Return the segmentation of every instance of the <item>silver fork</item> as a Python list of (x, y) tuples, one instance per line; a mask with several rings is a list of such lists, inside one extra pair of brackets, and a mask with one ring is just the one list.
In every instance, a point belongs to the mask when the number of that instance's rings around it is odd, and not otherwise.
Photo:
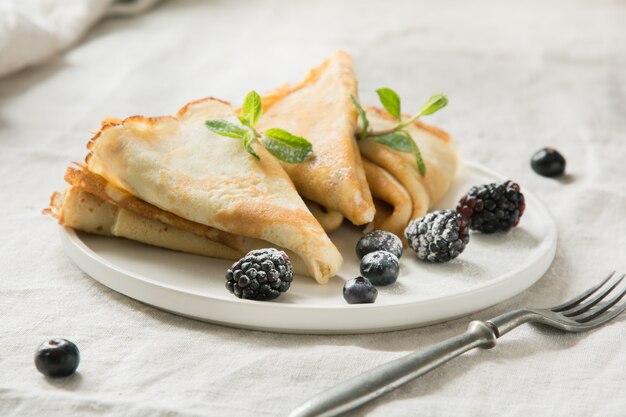
[(625, 275), (611, 281), (615, 271), (598, 284), (568, 301), (555, 307), (543, 309), (531, 308), (523, 308), (506, 313), (487, 321), (471, 321), (465, 333), (433, 345), (423, 350), (415, 352), (375, 368), (331, 388), (308, 400), (290, 413), (288, 417), (329, 417), (338, 415), (354, 409), (428, 372), (454, 358), (474, 348), (490, 349), (496, 345), (496, 340), (513, 329), (525, 323), (539, 323), (569, 332), (582, 332), (596, 328), (606, 323), (626, 310), (626, 302), (617, 304), (626, 294), (626, 287), (606, 301), (602, 302), (609, 294), (613, 294)]

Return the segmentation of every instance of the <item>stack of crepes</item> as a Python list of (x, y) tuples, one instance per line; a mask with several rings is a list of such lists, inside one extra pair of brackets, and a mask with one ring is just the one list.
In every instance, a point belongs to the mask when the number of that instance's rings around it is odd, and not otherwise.
[[(420, 148), (428, 170), (424, 178), (419, 174), (413, 154), (400, 152), (370, 140), (357, 140), (358, 114), (350, 96), (357, 96), (357, 84), (350, 55), (337, 51), (319, 66), (311, 70), (300, 84), (283, 86), (262, 98), (264, 113), (256, 128), (278, 127), (308, 139), (313, 145), (313, 155), (305, 162), (294, 164), (280, 162), (257, 143), (253, 144), (260, 161), (244, 150), (242, 141), (219, 136), (205, 127), (205, 120), (221, 119), (240, 124), (235, 109), (222, 100), (208, 98), (188, 103), (175, 116), (151, 117), (134, 116), (124, 119), (105, 119), (98, 133), (89, 141), (86, 162), (67, 168), (65, 178), (69, 186), (64, 193), (53, 193), (47, 212), (57, 218), (62, 225), (95, 234), (122, 237), (170, 249), (218, 258), (238, 259), (254, 248), (276, 247), (287, 252), (297, 273), (310, 276), (322, 285), (337, 273), (344, 260), (327, 234), (337, 229), (345, 218), (354, 224), (390, 231), (400, 236), (411, 219), (422, 216), (449, 188), (457, 170), (457, 155), (450, 137), (439, 129), (417, 122), (410, 126), (410, 133)], [(370, 123), (377, 130), (392, 127), (395, 119), (379, 108), (365, 107)]]

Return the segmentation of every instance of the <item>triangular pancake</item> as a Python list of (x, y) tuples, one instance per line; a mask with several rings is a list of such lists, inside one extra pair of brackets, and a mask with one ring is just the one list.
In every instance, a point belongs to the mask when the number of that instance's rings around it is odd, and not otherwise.
[[(235, 235), (198, 223), (187, 220), (152, 205), (114, 186), (98, 175), (81, 168), (68, 167), (64, 178), (71, 187), (61, 196), (58, 192), (53, 194), (50, 205), (50, 213), (59, 220), (60, 224), (84, 231), (109, 236), (122, 237), (174, 250), (207, 256), (226, 259), (238, 259), (251, 250), (268, 247), (268, 242), (257, 239)], [(296, 274), (311, 275), (304, 265), (302, 258), (289, 250), (281, 247), (289, 255)], [(103, 208), (94, 209), (96, 203)], [(233, 253), (240, 254), (235, 258), (231, 257)]]
[[(255, 239), (239, 237), (246, 247), (241, 251), (235, 250), (225, 245), (198, 234), (149, 218), (103, 200), (79, 187), (71, 186), (63, 194), (55, 193), (51, 197), (50, 207), (46, 212), (59, 220), (62, 225), (90, 233), (106, 236), (112, 236), (129, 239), (152, 245), (182, 252), (223, 259), (238, 260), (251, 250), (267, 247), (267, 243)], [(287, 252), (291, 260), (294, 272), (298, 274), (307, 275), (308, 271), (301, 258), (288, 250), (281, 248)]]
[(254, 158), (244, 150), (242, 141), (220, 136), (207, 129), (204, 122), (209, 119), (224, 119), (236, 123), (240, 123), (229, 104), (210, 98), (190, 103), (180, 110), (176, 117), (147, 118), (139, 116), (128, 118), (120, 123), (112, 122), (104, 126), (89, 143), (90, 154), (86, 157), (86, 170), (101, 176), (114, 186), (150, 204), (184, 219), (236, 235), (259, 239), (293, 251), (303, 259), (311, 276), (322, 283), (337, 272), (342, 262), (341, 255), (307, 208), (277, 160), (261, 146), (254, 145), (260, 160)]
[[(427, 169), (424, 178), (419, 173), (414, 155), (410, 153), (400, 152), (371, 140), (359, 140), (359, 146), (363, 156), (390, 173), (404, 187), (411, 197), (412, 203), (412, 210), (411, 219), (421, 217), (446, 193), (455, 177), (458, 165), (458, 155), (452, 139), (447, 133), (435, 127), (417, 121), (407, 128), (419, 147)], [(380, 108), (369, 106), (364, 106), (370, 124), (370, 128), (377, 131), (391, 128), (398, 122), (393, 117)], [(402, 118), (410, 118), (406, 114)]]
[(264, 113), (258, 125), (259, 130), (270, 128), (281, 128), (307, 139), (313, 144), (314, 155), (308, 160), (297, 164), (282, 164), (302, 196), (324, 207), (329, 211), (338, 211), (355, 224), (360, 225), (372, 221), (375, 210), (363, 168), (361, 158), (355, 138), (358, 113), (349, 95), (357, 96), (357, 82), (353, 72), (351, 56), (344, 52), (336, 52), (323, 63), (309, 72), (304, 81), (294, 86), (287, 85), (263, 97)]
[(153, 245), (195, 254), (235, 260), (241, 258), (243, 254), (226, 246), (208, 239), (158, 221), (152, 220), (110, 203), (106, 202), (78, 187), (69, 187), (63, 194), (55, 193), (51, 196), (50, 209), (50, 214), (57, 218), (62, 225), (93, 234), (122, 237)]
[(208, 226), (188, 220), (169, 212), (163, 210), (158, 207), (136, 197), (128, 192), (113, 185), (101, 176), (88, 171), (85, 167), (67, 167), (64, 178), (67, 183), (119, 208), (132, 212), (140, 216), (187, 231), (196, 235), (224, 245), (236, 251), (245, 252), (247, 248), (245, 238)]

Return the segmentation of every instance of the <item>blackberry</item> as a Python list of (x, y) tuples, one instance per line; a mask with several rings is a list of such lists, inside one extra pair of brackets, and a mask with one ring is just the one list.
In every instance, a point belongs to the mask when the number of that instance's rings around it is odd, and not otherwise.
[(440, 210), (411, 221), (405, 230), (405, 236), (410, 246), (416, 253), (418, 258), (424, 260), (435, 263), (440, 263), (447, 262), (457, 257), (465, 248), (469, 242), (468, 223), (464, 217), (455, 211), (451, 210)]
[(462, 215), (469, 220), (471, 230), (476, 230), (485, 233), (493, 233), (497, 231), (506, 231), (518, 225), (519, 221), (525, 210), (525, 203), (524, 196), (520, 191), (519, 185), (509, 180), (499, 184), (494, 183), (477, 186), (472, 187), (465, 196), (462, 197), (457, 206), (456, 210)]
[(292, 267), (289, 258), (285, 252), (272, 248), (251, 251), (230, 267), (226, 274), (226, 289), (239, 298), (263, 301), (272, 300), (288, 290), (293, 279)]

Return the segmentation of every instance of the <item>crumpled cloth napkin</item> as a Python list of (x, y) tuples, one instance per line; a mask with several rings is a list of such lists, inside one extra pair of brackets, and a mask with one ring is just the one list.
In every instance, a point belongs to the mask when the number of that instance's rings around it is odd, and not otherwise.
[(89, 28), (107, 15), (117, 16), (141, 13), (160, 0), (71, 0), (10, 0), (0, 2), (0, 77), (28, 66), (42, 62), (68, 48), (84, 35)]

